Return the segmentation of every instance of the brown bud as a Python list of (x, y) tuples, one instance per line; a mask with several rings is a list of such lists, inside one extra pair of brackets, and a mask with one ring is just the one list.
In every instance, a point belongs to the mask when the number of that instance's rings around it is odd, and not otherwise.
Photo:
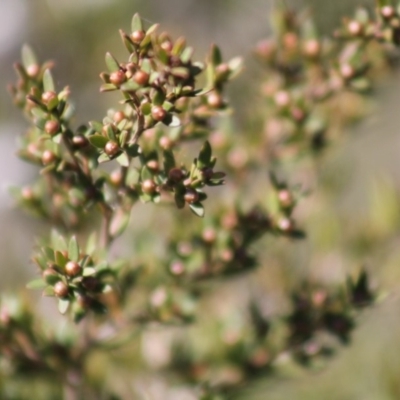
[(111, 83), (117, 86), (119, 86), (126, 81), (126, 76), (123, 70), (118, 70), (111, 73), (109, 79)]
[(72, 138), (72, 142), (75, 148), (81, 148), (86, 147), (89, 143), (88, 139), (83, 135), (77, 135)]
[(150, 76), (147, 72), (140, 70), (139, 70), (134, 74), (133, 79), (136, 83), (142, 86), (147, 85)]
[(37, 64), (31, 64), (26, 68), (26, 72), (27, 74), (30, 78), (34, 78), (37, 77), (40, 71), (40, 66)]
[(116, 142), (112, 141), (108, 141), (105, 146), (104, 149), (105, 153), (110, 157), (112, 157), (116, 155), (120, 150), (120, 148), (118, 144)]
[(50, 135), (53, 136), (59, 132), (60, 130), (60, 124), (58, 121), (54, 120), (49, 120), (45, 122), (44, 130), (45, 132)]
[(110, 174), (110, 180), (112, 184), (116, 186), (120, 186), (122, 182), (122, 174), (120, 170), (119, 169), (114, 171)]
[(159, 169), (159, 164), (157, 160), (149, 160), (146, 164), (146, 165), (150, 170), (154, 171), (158, 171)]
[(47, 91), (42, 94), (41, 98), (44, 104), (48, 104), (56, 98), (57, 98), (57, 94), (53, 91)]
[(167, 113), (165, 109), (162, 108), (164, 107), (158, 106), (153, 106), (151, 110), (151, 114), (154, 120), (159, 121), (161, 121), (166, 117)]
[(207, 243), (213, 243), (216, 239), (216, 232), (213, 228), (209, 227), (203, 231), (202, 236), (203, 240)]
[(117, 123), (121, 122), (125, 117), (126, 119), (126, 116), (124, 112), (122, 111), (116, 111), (113, 116), (113, 121), (114, 119), (115, 123)]
[(215, 92), (211, 92), (207, 97), (207, 101), (208, 105), (214, 108), (218, 108), (222, 107), (223, 103), (223, 101), (222, 97), (219, 93)]
[(349, 32), (352, 36), (360, 36), (363, 32), (363, 27), (360, 22), (356, 21), (357, 20), (353, 20), (348, 23), (347, 28)]
[(172, 168), (168, 173), (168, 177), (171, 182), (176, 183), (181, 181), (185, 176), (184, 172), (179, 168)]
[(192, 204), (197, 202), (199, 199), (199, 194), (194, 189), (188, 188), (187, 187), (184, 197), (185, 202), (189, 203), (187, 204)]
[(131, 34), (131, 38), (134, 43), (139, 44), (140, 44), (142, 40), (143, 40), (145, 36), (145, 32), (141, 30), (136, 30)]
[(34, 193), (31, 187), (23, 187), (21, 191), (21, 195), (24, 200), (33, 200), (35, 197)]
[(42, 162), (44, 165), (48, 165), (55, 161), (57, 159), (56, 154), (49, 150), (45, 150), (42, 155)]
[(277, 92), (274, 97), (274, 100), (277, 106), (282, 107), (287, 107), (290, 103), (290, 94), (285, 90), (281, 90)]
[(354, 76), (355, 72), (353, 67), (349, 64), (342, 64), (340, 67), (340, 72), (343, 78), (347, 79), (351, 79)]
[(58, 281), (54, 286), (54, 294), (58, 297), (63, 298), (67, 296), (69, 291), (67, 284), (62, 281)]
[(288, 233), (292, 231), (294, 227), (294, 225), (293, 221), (289, 218), (284, 217), (279, 220), (277, 225), (280, 231), (281, 230), (283, 232)]
[(281, 205), (286, 208), (291, 207), (293, 204), (293, 199), (292, 195), (290, 191), (285, 189), (283, 189), (278, 192), (278, 198)]
[(166, 136), (162, 136), (159, 140), (159, 144), (164, 150), (168, 150), (172, 148), (173, 143), (170, 138)]
[(383, 6), (380, 11), (382, 16), (386, 19), (390, 19), (394, 17), (395, 15), (395, 9), (391, 6)]
[(147, 179), (143, 181), (141, 185), (142, 191), (147, 194), (151, 194), (155, 192), (157, 186), (155, 182), (151, 179)]
[(305, 42), (303, 47), (303, 51), (305, 55), (311, 58), (315, 58), (319, 55), (321, 50), (321, 46), (318, 40), (316, 39), (310, 39)]
[(79, 263), (72, 261), (68, 261), (65, 266), (65, 271), (68, 276), (73, 277), (81, 273), (82, 269), (82, 268), (79, 264)]
[(283, 42), (285, 47), (289, 50), (293, 50), (297, 47), (298, 43), (298, 38), (297, 34), (292, 32), (287, 32), (283, 37)]

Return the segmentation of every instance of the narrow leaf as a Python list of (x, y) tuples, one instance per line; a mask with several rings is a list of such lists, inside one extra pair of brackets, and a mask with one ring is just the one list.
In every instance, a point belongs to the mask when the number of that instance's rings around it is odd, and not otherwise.
[(55, 91), (55, 87), (53, 79), (51, 73), (49, 69), (47, 69), (44, 71), (43, 78), (43, 86), (45, 91)]
[(61, 314), (65, 314), (67, 311), (69, 307), (70, 303), (70, 301), (66, 299), (59, 299), (58, 302), (58, 309)]
[(69, 242), (68, 253), (69, 259), (75, 262), (78, 262), (80, 253), (79, 246), (77, 240), (75, 236), (72, 236)]
[(23, 66), (26, 68), (27, 68), (32, 65), (38, 64), (38, 62), (35, 54), (32, 49), (29, 45), (25, 44), (26, 45), (23, 45), (21, 54)]
[(104, 149), (105, 146), (108, 141), (108, 139), (101, 135), (97, 134), (93, 135), (90, 135), (88, 139), (91, 144), (96, 147), (102, 149)]
[(105, 59), (106, 65), (109, 71), (112, 72), (118, 71), (120, 68), (118, 61), (113, 57), (111, 53), (107, 52), (105, 56)]
[(132, 19), (131, 24), (131, 32), (139, 31), (143, 31), (143, 25), (139, 14), (137, 13), (135, 13)]
[(42, 289), (46, 287), (47, 285), (42, 278), (38, 278), (38, 279), (33, 280), (29, 282), (26, 286), (29, 289)]
[(204, 217), (205, 211), (203, 205), (200, 203), (193, 203), (189, 205), (190, 208), (194, 214), (200, 217)]

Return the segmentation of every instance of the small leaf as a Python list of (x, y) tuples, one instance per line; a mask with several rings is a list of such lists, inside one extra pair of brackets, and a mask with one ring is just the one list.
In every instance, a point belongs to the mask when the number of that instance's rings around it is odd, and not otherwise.
[(24, 65), (25, 69), (32, 65), (38, 65), (38, 62), (35, 54), (30, 46), (26, 44), (24, 44), (21, 52), (23, 67)]
[(102, 131), (103, 125), (101, 122), (95, 121), (90, 121), (89, 124), (90, 127), (95, 131), (99, 133), (103, 132)]
[(128, 81), (120, 86), (120, 89), (123, 91), (134, 91), (138, 90), (141, 86), (137, 83), (133, 81)]
[(201, 168), (208, 167), (210, 163), (212, 154), (212, 150), (210, 145), (208, 141), (206, 141), (203, 145), (200, 151), (198, 159), (198, 167)]
[(165, 93), (161, 90), (156, 90), (154, 95), (152, 99), (153, 104), (156, 105), (161, 105), (164, 103), (165, 99)]
[(109, 83), (105, 83), (100, 86), (100, 92), (104, 92), (117, 90), (117, 87), (113, 84)]
[(166, 150), (163, 152), (164, 164), (164, 169), (167, 174), (171, 169), (175, 167), (176, 164), (173, 152), (168, 150)]
[(49, 69), (47, 69), (44, 71), (43, 78), (43, 86), (45, 91), (55, 91), (55, 87), (53, 79), (51, 73)]
[(139, 14), (137, 13), (135, 13), (132, 19), (131, 24), (131, 32), (139, 31), (143, 31), (143, 26), (142, 21)]
[(188, 48), (185, 48), (180, 57), (181, 61), (185, 64), (189, 62), (193, 55), (194, 51), (195, 50), (191, 47), (186, 47)]
[(101, 149), (104, 149), (105, 146), (108, 141), (108, 139), (107, 138), (103, 136), (98, 134), (94, 134), (94, 135), (89, 136), (88, 141), (94, 146)]
[(85, 277), (95, 275), (97, 271), (96, 270), (95, 268), (91, 267), (87, 267), (83, 269), (83, 271), (82, 275)]
[(218, 46), (214, 45), (212, 45), (211, 52), (211, 62), (215, 68), (215, 66), (217, 66), (222, 63), (222, 57), (221, 52)]
[(67, 259), (60, 251), (56, 251), (55, 254), (55, 261), (57, 265), (63, 269), (65, 266), (68, 260)]
[(205, 211), (203, 205), (200, 203), (193, 203), (189, 205), (190, 208), (194, 214), (200, 217), (204, 217)]
[(121, 153), (116, 159), (119, 164), (124, 167), (129, 167), (130, 163), (130, 161), (126, 153)]
[(61, 314), (65, 314), (67, 311), (70, 305), (70, 301), (66, 299), (59, 299), (58, 302), (58, 309)]
[(29, 289), (42, 289), (46, 287), (47, 285), (42, 278), (37, 278), (39, 279), (35, 279), (29, 282), (26, 286)]
[(78, 262), (80, 253), (79, 246), (77, 240), (75, 236), (72, 236), (69, 242), (68, 251), (68, 253), (69, 259), (75, 262)]
[(153, 174), (151, 172), (147, 167), (143, 167), (141, 171), (141, 180), (144, 181), (148, 179), (152, 179), (153, 178)]
[(118, 61), (113, 57), (111, 53), (107, 52), (105, 56), (105, 59), (106, 65), (109, 71), (112, 72), (118, 71), (120, 68)]

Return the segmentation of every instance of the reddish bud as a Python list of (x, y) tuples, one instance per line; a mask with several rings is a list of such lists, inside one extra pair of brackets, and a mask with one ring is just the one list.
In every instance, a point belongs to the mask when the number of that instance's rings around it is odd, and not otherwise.
[(147, 179), (143, 181), (141, 185), (142, 191), (147, 194), (151, 194), (155, 192), (157, 186), (155, 182), (151, 179)]
[(139, 70), (134, 74), (133, 79), (136, 83), (142, 86), (147, 85), (150, 76), (147, 72), (140, 70)]
[(125, 71), (119, 70), (111, 73), (109, 79), (111, 83), (117, 86), (119, 86), (126, 81), (126, 76), (124, 72)]
[(81, 273), (82, 269), (82, 268), (78, 263), (73, 261), (69, 261), (65, 266), (65, 271), (68, 276), (73, 277)]
[(27, 74), (30, 78), (34, 78), (37, 77), (40, 71), (40, 66), (36, 64), (31, 64), (26, 68), (26, 72)]
[(347, 28), (350, 34), (354, 36), (358, 36), (362, 34), (363, 30), (363, 27), (360, 22), (356, 21), (357, 20), (353, 20), (348, 23)]
[(124, 112), (122, 111), (116, 111), (113, 116), (113, 120), (117, 123), (121, 122), (125, 117), (126, 119), (126, 116)]
[(53, 136), (58, 133), (59, 133), (60, 129), (60, 124), (58, 121), (54, 120), (49, 120), (45, 122), (44, 130), (45, 132), (50, 135)]
[(58, 297), (62, 298), (67, 296), (69, 291), (67, 284), (62, 281), (58, 281), (54, 286), (54, 294)]
[(189, 204), (196, 203), (199, 199), (199, 194), (194, 189), (188, 188), (184, 196), (184, 200)]
[(207, 101), (208, 105), (214, 108), (221, 108), (223, 104), (223, 100), (221, 95), (220, 94), (216, 92), (211, 92), (207, 97)]
[(141, 30), (136, 30), (131, 34), (131, 38), (134, 43), (139, 44), (140, 44), (142, 40), (143, 40), (145, 36), (145, 32)]
[(179, 168), (172, 168), (168, 173), (168, 177), (171, 182), (176, 183), (181, 181), (185, 176), (184, 172)]
[(57, 159), (56, 154), (49, 150), (45, 150), (42, 155), (42, 162), (44, 165), (48, 165), (55, 161)]
[(112, 141), (108, 141), (105, 146), (104, 149), (105, 153), (110, 157), (112, 157), (116, 155), (120, 150), (120, 148), (118, 144), (116, 142)]
[(47, 91), (42, 94), (41, 98), (44, 104), (48, 104), (52, 101), (57, 98), (57, 94), (53, 91)]
[(167, 113), (165, 109), (162, 108), (164, 107), (158, 106), (153, 106), (151, 110), (151, 114), (154, 120), (159, 121), (161, 121), (166, 117)]

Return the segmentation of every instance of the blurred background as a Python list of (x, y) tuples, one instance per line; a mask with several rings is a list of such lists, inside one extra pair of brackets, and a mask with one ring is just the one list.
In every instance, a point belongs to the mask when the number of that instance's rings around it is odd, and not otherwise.
[[(340, 281), (348, 273), (363, 265), (373, 272), (373, 284), (389, 295), (389, 299), (363, 316), (354, 341), (357, 345), (343, 351), (333, 365), (322, 377), (303, 379), (298, 372), (294, 373), (299, 382), (276, 382), (271, 390), (261, 383), (242, 398), (301, 399), (328, 399), (326, 386), (334, 399), (386, 400), (400, 398), (399, 385), (395, 378), (400, 372), (395, 355), (399, 356), (400, 314), (396, 312), (400, 304), (396, 295), (400, 280), (400, 249), (399, 245), (400, 209), (399, 205), (400, 179), (399, 157), (400, 147), (398, 103), (400, 90), (400, 73), (395, 71), (379, 81), (374, 101), (367, 104), (370, 115), (347, 130), (346, 135), (335, 143), (318, 165), (320, 179), (325, 188), (325, 197), (305, 199), (303, 214), (309, 237), (305, 243), (276, 245), (265, 259), (272, 264), (275, 257), (284, 257), (285, 271), (270, 271), (275, 278), (267, 278), (266, 287), (271, 289), (285, 279), (291, 282), (310, 273), (319, 281)], [(218, 43), (226, 59), (239, 55), (245, 59), (245, 70), (232, 85), (229, 95), (236, 112), (234, 116), (238, 131), (247, 127), (246, 119), (250, 110), (249, 99), (256, 98), (263, 69), (253, 59), (252, 51), (256, 43), (270, 33), (269, 19), (274, 2), (270, 0), (202, 0), (141, 0), (0, 0), (0, 164), (0, 272), (0, 292), (16, 293), (23, 290), (25, 284), (35, 273), (29, 260), (35, 237), (47, 231), (47, 227), (16, 209), (7, 187), (28, 184), (37, 172), (15, 156), (18, 138), (26, 126), (19, 112), (13, 106), (5, 88), (14, 79), (13, 62), (20, 59), (20, 47), (27, 42), (32, 46), (41, 60), (52, 59), (56, 64), (54, 72), (58, 88), (69, 84), (76, 107), (76, 123), (101, 119), (114, 98), (111, 94), (98, 95), (99, 73), (104, 70), (104, 53), (109, 50), (118, 58), (122, 59), (124, 52), (117, 29), (129, 29), (131, 17), (136, 11), (150, 24), (157, 22), (174, 37), (183, 36), (195, 47), (197, 59), (203, 59), (211, 43)], [(374, 1), (342, 0), (327, 2), (316, 0), (287, 0), (295, 8), (310, 7), (322, 32), (328, 33), (358, 4), (372, 8)]]

